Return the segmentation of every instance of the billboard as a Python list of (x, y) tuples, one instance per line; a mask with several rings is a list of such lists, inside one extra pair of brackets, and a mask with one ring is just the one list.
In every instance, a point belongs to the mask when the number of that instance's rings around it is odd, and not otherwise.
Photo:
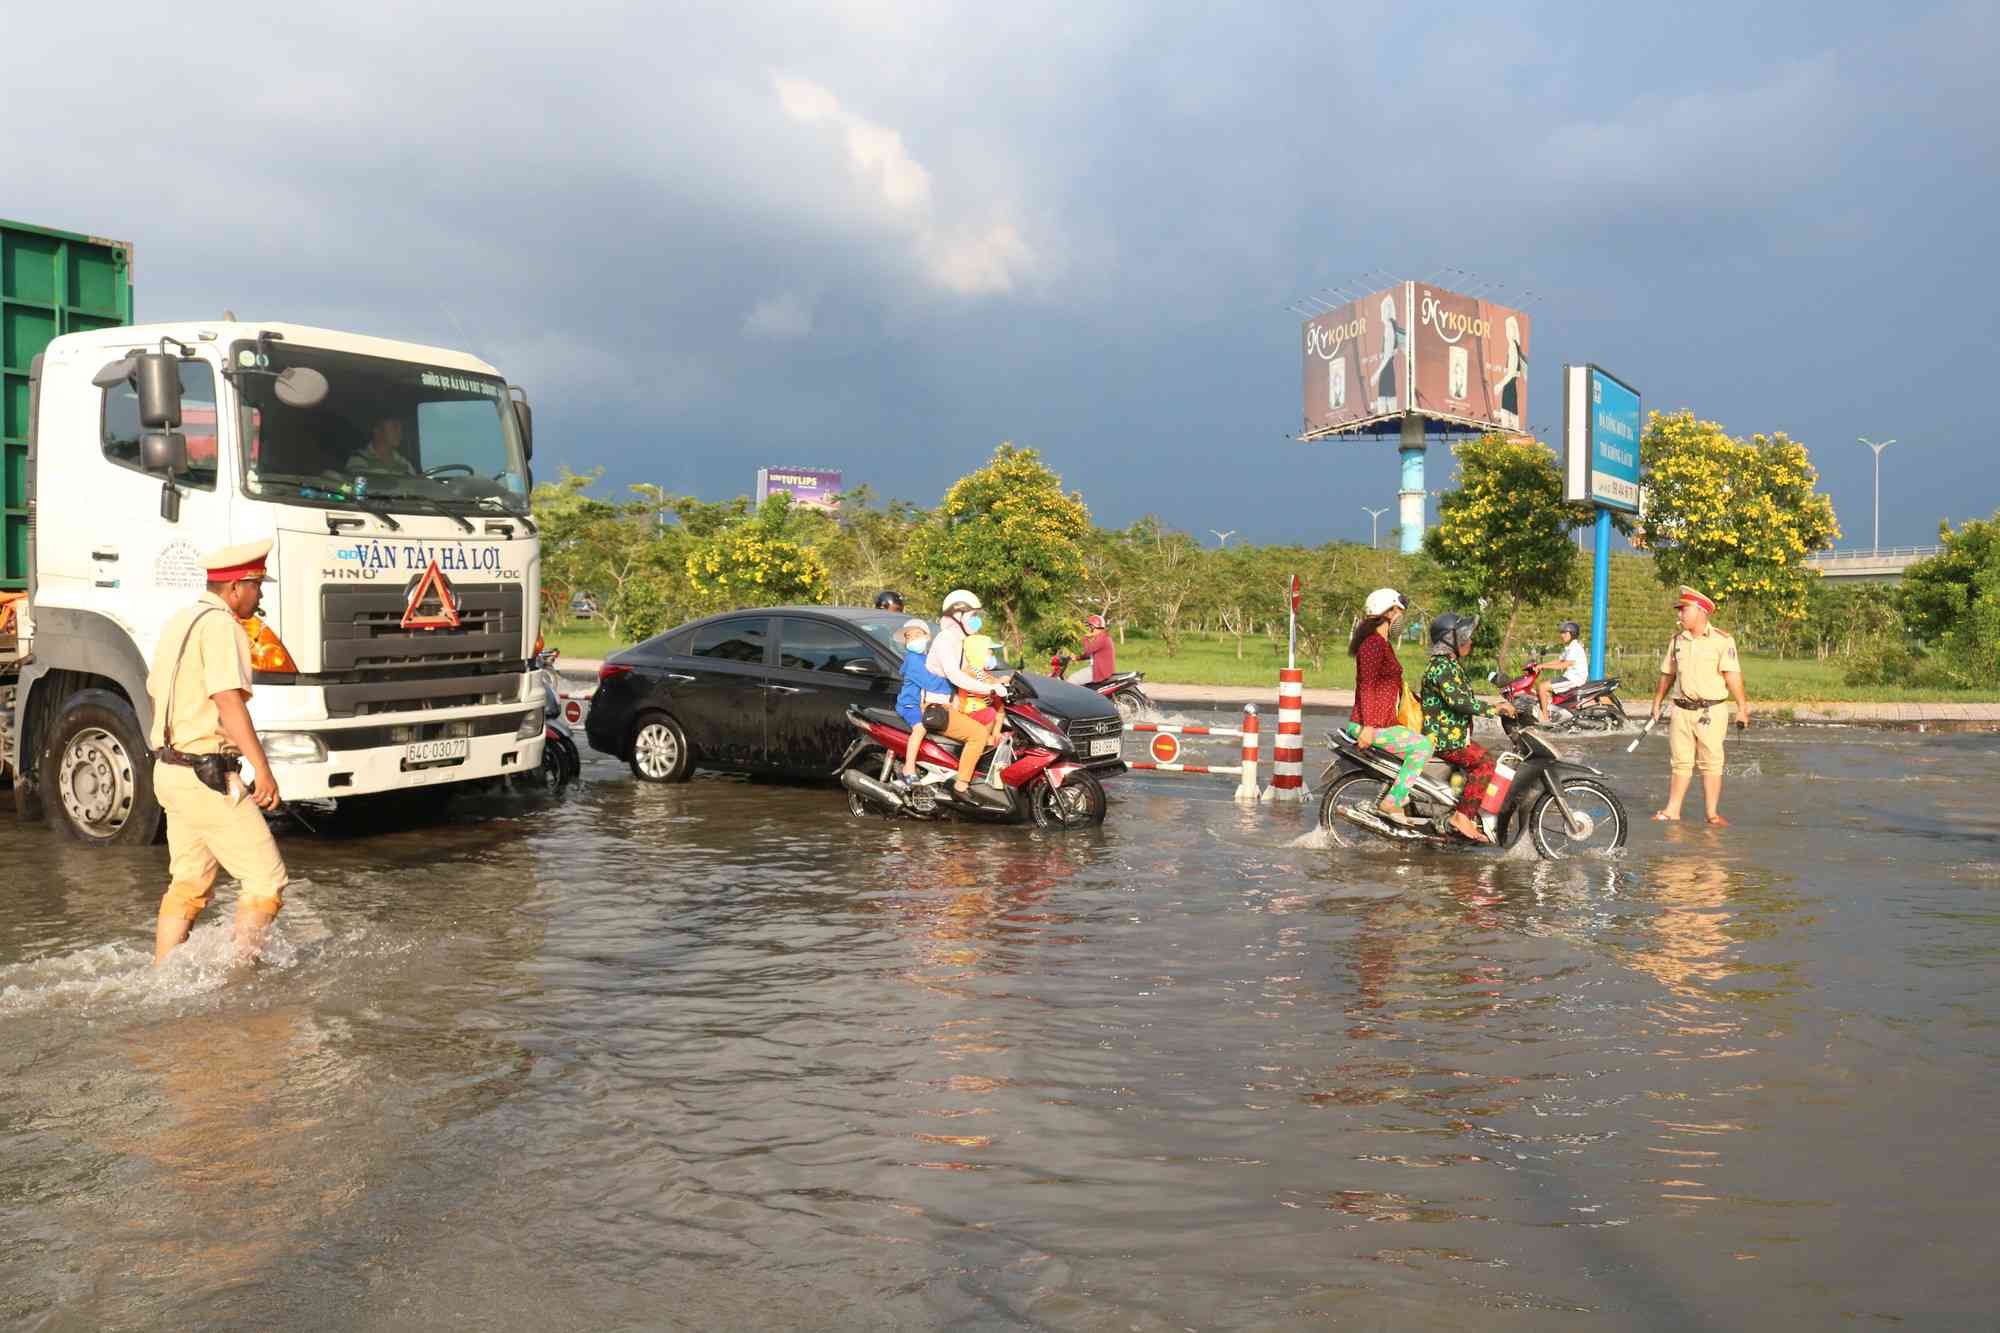
[(838, 471), (777, 467), (758, 469), (755, 499), (759, 507), (773, 493), (783, 492), (791, 495), (793, 505), (831, 510), (835, 508), (842, 488), (842, 473)]
[(1303, 328), (1304, 366), (1303, 433), (1307, 436), (1336, 433), (1401, 415), (1407, 404), (1409, 335), (1405, 284), (1370, 294), (1307, 320)]
[(1565, 500), (1634, 512), (1640, 510), (1640, 439), (1643, 426), (1639, 391), (1594, 365), (1565, 367), (1564, 454)]
[(1414, 367), (1411, 409), (1430, 417), (1480, 428), (1517, 432), (1525, 429), (1530, 320), (1526, 314), (1491, 302), (1422, 284), (1410, 284)]

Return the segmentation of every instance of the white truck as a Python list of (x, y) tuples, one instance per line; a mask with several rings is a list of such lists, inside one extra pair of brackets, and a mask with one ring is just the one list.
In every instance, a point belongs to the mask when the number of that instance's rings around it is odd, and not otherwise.
[(530, 515), (532, 416), (524, 396), (487, 363), (459, 352), (303, 326), (223, 321), (110, 327), (54, 337), (29, 368), (27, 400), (27, 595), (0, 636), (0, 782), (10, 779), (18, 815), (53, 818), (80, 840), (100, 844), (152, 841), (163, 819), (150, 782), (148, 666), (178, 646), (159, 641), (164, 621), (204, 591), (203, 551), (268, 537), (273, 543), (261, 617), (284, 650), (260, 646), (249, 710), (288, 802), (407, 792), (537, 771), (544, 742), (542, 694), (536, 676), (540, 572), (537, 530)]

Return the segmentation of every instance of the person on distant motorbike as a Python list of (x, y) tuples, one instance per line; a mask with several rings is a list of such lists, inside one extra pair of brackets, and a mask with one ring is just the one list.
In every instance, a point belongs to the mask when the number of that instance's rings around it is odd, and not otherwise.
[[(967, 672), (964, 663), (966, 638), (982, 628), (981, 602), (968, 590), (959, 589), (948, 593), (942, 605), (938, 630), (932, 639), (926, 661), (927, 668), (957, 690), (974, 696), (994, 694), (998, 687)], [(956, 706), (952, 690), (936, 691), (926, 689), (922, 696), (925, 705), (924, 720), (928, 728), (962, 744), (960, 759), (952, 790), (957, 797), (990, 804), (1006, 804), (1006, 798), (983, 785), (971, 790), (971, 777), (987, 744), (988, 730)]]
[(1091, 614), (1084, 620), (1084, 632), (1081, 642), (1081, 650), (1091, 661), (1090, 673), (1087, 684), (1096, 684), (1116, 674), (1116, 650), (1108, 632), (1106, 618), (1100, 614)]
[(902, 684), (897, 701), (897, 713), (911, 729), (900, 774), (905, 785), (914, 784), (917, 774), (917, 756), (926, 733), (923, 718), (923, 701), (926, 694), (949, 695), (952, 686), (947, 679), (930, 671), (926, 659), (931, 639), (930, 628), (923, 620), (910, 619), (893, 636), (904, 649)]
[(1465, 772), (1465, 780), (1458, 803), (1450, 822), (1454, 831), (1473, 842), (1490, 842), (1478, 820), (1478, 809), (1495, 769), (1495, 760), (1484, 747), (1471, 739), (1473, 718), (1494, 713), (1511, 717), (1514, 708), (1505, 701), (1491, 706), (1476, 696), (1467, 682), (1461, 660), (1470, 652), (1480, 618), (1446, 612), (1435, 617), (1430, 624), (1430, 661), (1418, 694), (1424, 716), (1423, 731), (1434, 747), (1435, 757)]
[(894, 613), (902, 613), (905, 609), (904, 600), (900, 592), (890, 589), (884, 589), (877, 593), (873, 606), (878, 610)]
[(1398, 773), (1376, 809), (1379, 815), (1403, 826), (1413, 823), (1405, 813), (1411, 784), (1433, 752), (1431, 742), (1419, 731), (1397, 724), (1397, 713), (1404, 687), (1402, 668), (1392, 645), (1393, 630), (1407, 609), (1406, 599), (1393, 588), (1381, 588), (1369, 595), (1348, 647), (1356, 662), (1355, 702), (1345, 733), (1360, 746), (1381, 749), (1399, 760)]
[(1550, 720), (1552, 711), (1552, 698), (1555, 693), (1571, 691), (1587, 682), (1588, 662), (1586, 650), (1580, 639), (1580, 627), (1576, 621), (1563, 621), (1558, 631), (1564, 648), (1558, 658), (1531, 665), (1537, 673), (1536, 690), (1538, 695), (1540, 720), (1546, 725)]

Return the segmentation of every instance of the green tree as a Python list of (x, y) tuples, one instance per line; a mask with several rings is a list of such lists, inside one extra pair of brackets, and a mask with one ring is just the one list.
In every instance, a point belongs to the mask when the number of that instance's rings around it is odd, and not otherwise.
[(1840, 533), (1830, 499), (1816, 490), (1818, 478), (1804, 446), (1780, 433), (1740, 439), (1684, 410), (1670, 414), (1653, 413), (1640, 444), (1650, 501), (1641, 539), (1653, 551), (1656, 576), (1669, 591), (1683, 584), (1697, 587), (1719, 602), (1742, 602), (1787, 622), (1805, 616), (1808, 591), (1819, 575), (1805, 561), (1811, 553), (1830, 546)]
[(826, 565), (817, 548), (799, 539), (812, 531), (812, 525), (799, 523), (788, 494), (772, 495), (755, 516), (729, 522), (705, 536), (692, 539), (683, 563), (687, 579), (709, 610), (725, 610), (743, 607), (825, 603), (832, 590)]
[(1089, 512), (1080, 495), (1063, 491), (1060, 478), (1042, 463), (1038, 451), (1002, 443), (985, 466), (955, 482), (927, 522), (913, 531), (909, 564), (919, 583), (937, 599), (953, 588), (964, 587), (979, 595), (997, 621), (1012, 660), (1019, 660), (1024, 638), (1039, 621), (1063, 610), (1085, 573), (1081, 542), (1089, 532)]
[(1497, 608), (1506, 614), (1497, 649), (1503, 663), (1510, 651), (1517, 616), (1522, 609), (1542, 607), (1573, 592), (1579, 555), (1569, 536), (1591, 517), (1586, 507), (1564, 503), (1561, 477), (1553, 454), (1543, 443), (1492, 433), (1456, 446), (1458, 488), (1440, 497), (1438, 523), (1425, 534), (1424, 550), (1433, 563), (1435, 589), (1447, 601)]
[(1954, 532), (1947, 523), (1940, 526), (1941, 554), (1909, 566), (1897, 590), (1897, 600), (1910, 629), (1930, 650), (1934, 672), (1951, 683), (1966, 686), (1991, 684), (2000, 679), (2000, 510), (1989, 520), (1971, 520)]

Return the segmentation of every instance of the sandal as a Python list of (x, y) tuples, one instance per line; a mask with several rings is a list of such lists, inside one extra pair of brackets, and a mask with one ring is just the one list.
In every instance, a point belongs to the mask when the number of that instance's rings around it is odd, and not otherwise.
[(1381, 818), (1393, 824), (1403, 827), (1415, 827), (1418, 822), (1406, 814), (1403, 807), (1388, 808), (1379, 804), (1373, 810)]
[(1679, 822), (1680, 817), (1677, 815), (1671, 815), (1663, 810), (1655, 812), (1650, 818), (1655, 822)]
[(1707, 815), (1706, 823), (1711, 826), (1718, 827), (1727, 827), (1731, 822), (1720, 814)]

